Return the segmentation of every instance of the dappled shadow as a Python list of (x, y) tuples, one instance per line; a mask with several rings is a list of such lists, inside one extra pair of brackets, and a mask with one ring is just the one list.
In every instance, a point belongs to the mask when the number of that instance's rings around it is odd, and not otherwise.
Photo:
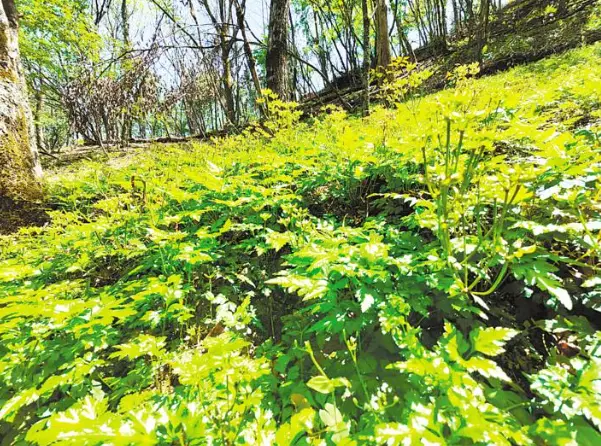
[(47, 225), (51, 220), (46, 208), (41, 204), (11, 200), (10, 198), (0, 197), (0, 235), (5, 235), (17, 232), (20, 228), (33, 226), (40, 227)]

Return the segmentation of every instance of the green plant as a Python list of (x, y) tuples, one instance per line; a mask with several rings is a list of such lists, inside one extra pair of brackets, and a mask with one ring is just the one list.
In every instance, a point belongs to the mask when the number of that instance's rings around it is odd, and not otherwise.
[(159, 146), (102, 163), (85, 161), (47, 175), (49, 194), (55, 206), (50, 225), (0, 237), (0, 436), (9, 444), (422, 444), (599, 444), (600, 362), (598, 315), (601, 308), (600, 255), (600, 109), (601, 55), (598, 44), (487, 78), (473, 79), (477, 67), (459, 67), (451, 77), (452, 87), (429, 96), (408, 95), (393, 100), (394, 108), (376, 107), (369, 117), (355, 117), (333, 107), (309, 123), (298, 121), (298, 108), (266, 96), (271, 113), (264, 128), (204, 143)]

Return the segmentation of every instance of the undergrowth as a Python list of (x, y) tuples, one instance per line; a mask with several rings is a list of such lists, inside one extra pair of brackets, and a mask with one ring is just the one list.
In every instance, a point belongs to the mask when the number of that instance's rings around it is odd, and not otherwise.
[(270, 101), (273, 120), (262, 129), (210, 143), (164, 146), (106, 163), (84, 161), (48, 177), (52, 224), (0, 238), (0, 434), (4, 444), (76, 445), (187, 444), (489, 444), (592, 445), (601, 443), (601, 248), (601, 45), (580, 49), (495, 76), (474, 81), (475, 67), (460, 67), (448, 77), (453, 87), (430, 96), (405, 95), (406, 81), (393, 86), (388, 108), (376, 108), (368, 118), (352, 117), (331, 107), (311, 123), (299, 122), (294, 106)]

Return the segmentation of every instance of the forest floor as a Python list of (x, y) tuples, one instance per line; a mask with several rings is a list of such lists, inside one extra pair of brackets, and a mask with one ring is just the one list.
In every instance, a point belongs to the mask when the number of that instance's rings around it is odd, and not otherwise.
[(7, 198), (0, 198), (0, 214), (2, 217), (0, 220), (0, 235), (4, 235), (14, 233), (21, 227), (36, 226), (42, 226), (49, 223), (50, 219), (47, 210), (43, 204), (18, 202)]
[(389, 109), (377, 105), (368, 117), (352, 116), (337, 107), (304, 122), (286, 105), (267, 124), (273, 135), (256, 130), (210, 141), (155, 145), (56, 166), (47, 171), (48, 222), (0, 238), (0, 444), (347, 444), (524, 444), (601, 444), (601, 279), (601, 44), (593, 44), (480, 79), (464, 67), (452, 71), (447, 88), (431, 94), (408, 95)]

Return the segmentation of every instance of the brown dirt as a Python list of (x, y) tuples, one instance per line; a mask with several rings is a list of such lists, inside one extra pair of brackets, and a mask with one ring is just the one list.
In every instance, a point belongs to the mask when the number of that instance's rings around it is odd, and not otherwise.
[(47, 213), (47, 209), (42, 204), (11, 200), (10, 198), (0, 197), (0, 235), (7, 235), (16, 232), (23, 227), (41, 227), (46, 225), (51, 221), (50, 217)]

